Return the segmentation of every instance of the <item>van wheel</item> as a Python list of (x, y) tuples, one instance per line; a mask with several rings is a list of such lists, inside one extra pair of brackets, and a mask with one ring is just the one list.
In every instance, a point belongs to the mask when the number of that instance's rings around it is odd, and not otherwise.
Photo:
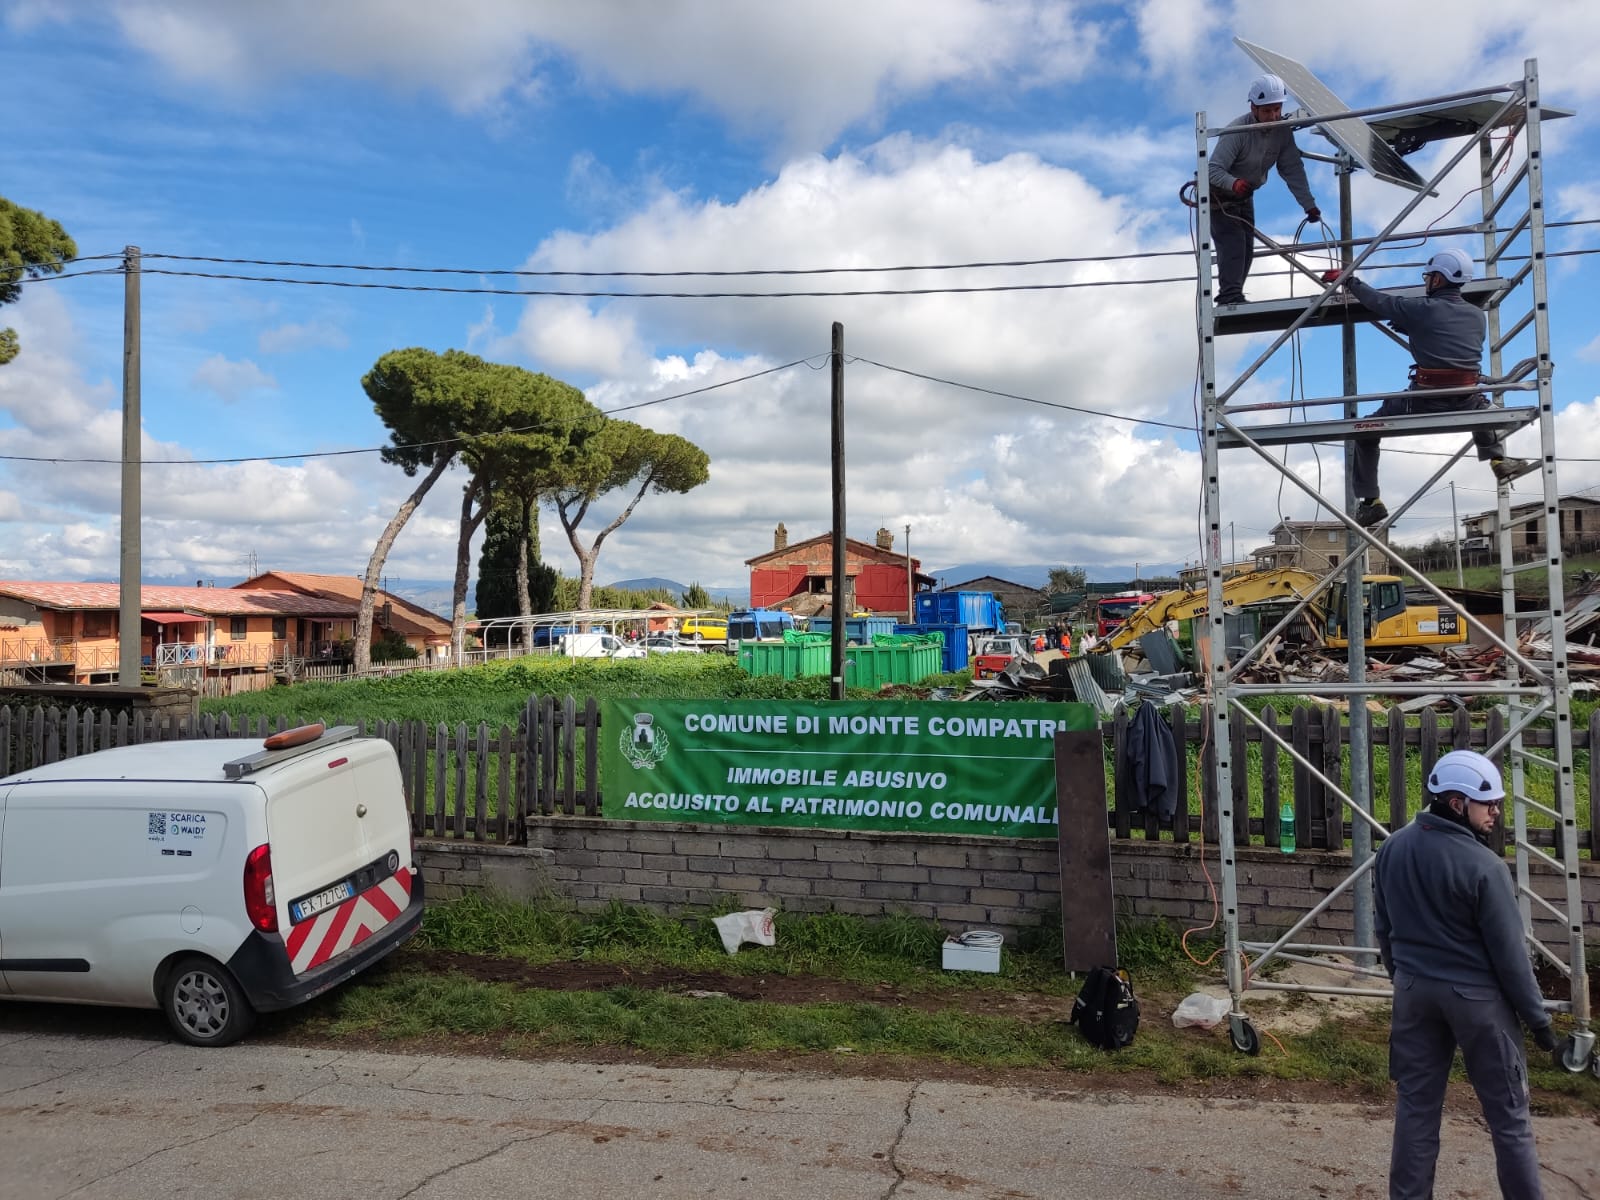
[(197, 1046), (226, 1046), (243, 1037), (255, 1024), (256, 1014), (231, 974), (211, 959), (192, 955), (177, 962), (166, 975), (160, 995), (162, 1007), (172, 1028), (182, 1040)]

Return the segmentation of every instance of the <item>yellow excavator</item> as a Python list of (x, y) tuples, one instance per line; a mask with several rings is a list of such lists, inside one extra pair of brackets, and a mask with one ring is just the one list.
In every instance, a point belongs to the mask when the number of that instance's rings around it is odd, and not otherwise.
[[(1402, 578), (1392, 575), (1366, 575), (1362, 579), (1367, 649), (1374, 652), (1465, 643), (1467, 628), (1456, 611), (1433, 602), (1435, 598), (1409, 596)], [(1319, 576), (1291, 567), (1240, 573), (1222, 581), (1224, 607), (1234, 608), (1279, 601), (1293, 604), (1311, 593)], [(1141, 636), (1163, 628), (1168, 620), (1183, 621), (1207, 613), (1208, 597), (1205, 587), (1167, 591), (1135, 612), (1099, 645), (1109, 651), (1135, 644)], [(1344, 585), (1336, 584), (1327, 595), (1315, 598), (1304, 612), (1311, 635), (1329, 648), (1343, 649), (1349, 644), (1344, 625)]]

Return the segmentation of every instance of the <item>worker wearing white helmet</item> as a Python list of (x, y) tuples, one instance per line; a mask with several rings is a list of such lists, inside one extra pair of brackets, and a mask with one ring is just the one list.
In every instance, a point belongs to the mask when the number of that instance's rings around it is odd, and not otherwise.
[(1445, 1090), (1456, 1048), (1460, 1048), (1494, 1145), (1501, 1196), (1521, 1200), (1541, 1198), (1538, 1162), (1529, 1115), (1526, 1066), (1519, 1017), (1542, 1049), (1553, 1052), (1557, 1044), (1529, 959), (1515, 893), (1505, 861), (1486, 844), (1500, 817), (1504, 791), (1498, 769), (1482, 753), (1457, 749), (1440, 757), (1427, 777), (1430, 805), (1382, 844), (1374, 864), (1377, 939), (1384, 968), (1394, 981), (1394, 997), (1390, 1041), (1390, 1074), (1397, 1088), (1389, 1187), (1390, 1200), (1431, 1200)]
[[(1473, 276), (1473, 259), (1464, 250), (1449, 248), (1434, 253), (1423, 268), (1425, 295), (1420, 297), (1395, 296), (1372, 287), (1352, 275), (1343, 280), (1354, 299), (1407, 336), (1414, 359), (1409, 386), (1413, 393), (1435, 389), (1472, 387), (1478, 384), (1487, 323), (1484, 313), (1464, 298), (1461, 289)], [(1381, 498), (1378, 479), (1379, 439), (1357, 439), (1352, 464), (1354, 492), (1360, 502), (1355, 517), (1363, 526), (1379, 525), (1389, 517)], [(1412, 395), (1385, 400), (1372, 416), (1377, 417), (1485, 409), (1490, 403), (1481, 392), (1444, 396)], [(1507, 458), (1503, 439), (1493, 431), (1481, 430), (1473, 434), (1479, 459), (1489, 462), (1496, 478), (1508, 483), (1538, 466), (1536, 462)], [(1330, 282), (1340, 276), (1331, 270), (1323, 278)]]
[(1284, 128), (1261, 130), (1252, 126), (1281, 120), (1286, 91), (1282, 79), (1268, 73), (1253, 80), (1248, 90), (1250, 112), (1230, 123), (1228, 131), (1219, 136), (1209, 161), (1211, 232), (1217, 259), (1216, 303), (1225, 305), (1245, 302), (1243, 288), (1253, 261), (1255, 216), (1253, 193), (1264, 185), (1273, 165), (1310, 221), (1320, 222), (1322, 216), (1308, 184), (1302, 157), (1291, 130)]

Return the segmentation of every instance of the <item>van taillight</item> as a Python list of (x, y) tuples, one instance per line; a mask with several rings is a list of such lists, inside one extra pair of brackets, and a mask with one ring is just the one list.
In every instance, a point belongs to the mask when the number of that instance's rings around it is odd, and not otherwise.
[(248, 917), (255, 928), (263, 932), (275, 932), (279, 928), (269, 846), (263, 843), (250, 852), (245, 863), (243, 882), (245, 903)]

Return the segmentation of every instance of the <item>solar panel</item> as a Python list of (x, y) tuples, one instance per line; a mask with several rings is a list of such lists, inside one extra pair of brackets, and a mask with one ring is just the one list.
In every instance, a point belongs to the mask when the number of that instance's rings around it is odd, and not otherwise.
[[(1319, 122), (1318, 128), (1375, 177), (1417, 191), (1425, 190), (1425, 181), (1364, 121), (1354, 116)], [(1344, 112), (1351, 109), (1299, 62), (1236, 37), (1234, 42), (1260, 66), (1283, 79), (1285, 85), (1313, 115)]]

